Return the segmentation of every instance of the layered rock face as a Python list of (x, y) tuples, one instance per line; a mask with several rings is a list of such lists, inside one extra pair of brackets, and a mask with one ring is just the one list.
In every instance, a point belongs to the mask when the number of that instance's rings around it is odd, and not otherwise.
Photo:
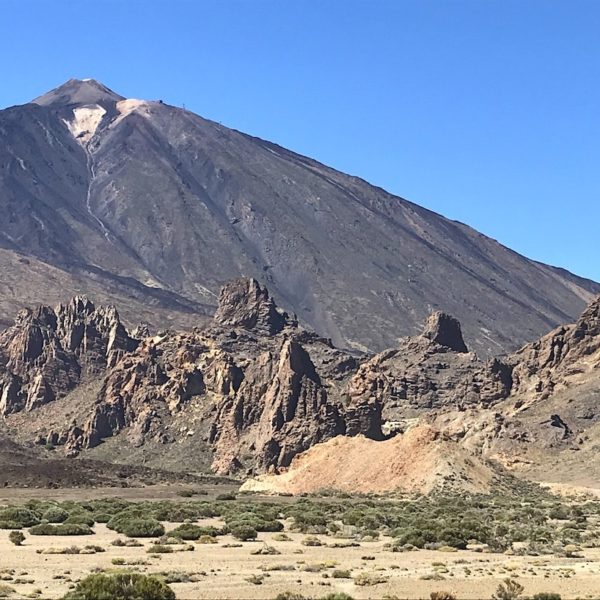
[(33, 310), (24, 310), (19, 313), (14, 325), (0, 334), (0, 414), (4, 415), (25, 410), (29, 411), (64, 395), (86, 379), (102, 374), (107, 367), (112, 367), (124, 353), (132, 351), (138, 342), (129, 335), (120, 320), (115, 307), (97, 307), (85, 297), (75, 297), (70, 303), (53, 308), (41, 306)]

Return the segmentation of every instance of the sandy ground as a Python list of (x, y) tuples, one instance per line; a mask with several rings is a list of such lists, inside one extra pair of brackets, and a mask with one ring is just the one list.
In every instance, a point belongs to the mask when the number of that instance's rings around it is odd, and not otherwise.
[[(428, 598), (433, 590), (451, 591), (463, 600), (490, 598), (501, 580), (509, 576), (518, 578), (528, 596), (541, 591), (561, 593), (563, 599), (591, 597), (600, 590), (600, 549), (585, 550), (581, 559), (546, 557), (515, 557), (466, 551), (448, 552), (423, 550), (404, 553), (393, 553), (383, 548), (386, 538), (375, 542), (361, 542), (360, 547), (348, 548), (308, 547), (301, 544), (304, 534), (288, 533), (292, 541), (273, 541), (273, 533), (259, 534), (259, 541), (242, 543), (240, 547), (226, 548), (223, 544), (240, 543), (229, 537), (220, 537), (217, 544), (193, 543), (195, 550), (152, 556), (145, 551), (153, 541), (143, 539), (144, 547), (113, 547), (110, 542), (119, 536), (99, 523), (94, 536), (27, 536), (24, 546), (17, 548), (8, 541), (8, 531), (0, 531), (0, 578), (17, 591), (11, 598), (21, 598), (37, 589), (42, 591), (42, 598), (59, 598), (66, 592), (71, 582), (85, 576), (95, 569), (114, 569), (113, 558), (139, 564), (131, 567), (147, 574), (174, 570), (192, 575), (198, 581), (171, 584), (179, 599), (216, 598), (242, 599), (247, 598), (274, 598), (280, 591), (293, 590), (310, 597), (319, 597), (333, 591), (343, 591), (358, 599), (395, 595), (399, 598)], [(361, 573), (376, 573), (388, 578), (388, 582), (366, 587), (357, 586), (352, 579), (335, 579), (330, 577), (334, 569), (349, 569), (353, 577)], [(51, 547), (62, 548), (74, 545), (81, 547), (93, 543), (105, 548), (106, 552), (88, 555), (48, 555), (35, 552)], [(263, 546), (265, 541), (282, 553), (274, 556), (251, 555), (251, 551)], [(249, 583), (246, 578), (266, 574), (262, 584)], [(324, 536), (317, 536), (326, 544), (343, 541)], [(272, 570), (265, 573), (264, 568), (282, 565), (291, 570)], [(313, 569), (320, 564), (322, 571), (310, 572), (303, 570), (308, 566)], [(204, 519), (201, 524), (218, 524), (217, 520)], [(13, 582), (5, 579), (12, 570)], [(168, 530), (174, 528), (174, 524), (165, 524)], [(19, 577), (23, 583), (13, 583)]]

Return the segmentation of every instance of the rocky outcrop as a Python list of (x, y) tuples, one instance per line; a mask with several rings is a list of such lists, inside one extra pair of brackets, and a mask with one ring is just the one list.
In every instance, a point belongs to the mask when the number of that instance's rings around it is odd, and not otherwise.
[(219, 305), (214, 316), (215, 323), (232, 327), (239, 327), (258, 331), (270, 335), (274, 335), (282, 331), (285, 326), (292, 323), (287, 314), (279, 310), (269, 294), (268, 290), (260, 286), (256, 280), (251, 278), (241, 278), (228, 283), (222, 287), (219, 298)]
[[(32, 430), (30, 439), (47, 446), (63, 446), (68, 456), (102, 451), (111, 442), (121, 460), (145, 462), (147, 456), (157, 456), (182, 470), (196, 471), (210, 467), (215, 472), (252, 474), (286, 469), (298, 455), (331, 438), (363, 436), (374, 442), (405, 434), (413, 425), (425, 423), (470, 451), (511, 463), (535, 449), (540, 452), (579, 448), (591, 427), (600, 420), (596, 407), (600, 367), (600, 300), (591, 305), (575, 324), (562, 327), (511, 356), (482, 361), (464, 343), (459, 322), (444, 313), (432, 314), (420, 335), (402, 339), (396, 348), (368, 357), (358, 357), (333, 347), (331, 341), (307, 330), (277, 308), (267, 291), (254, 280), (236, 280), (222, 289), (221, 304), (212, 323), (185, 333), (167, 330), (151, 336), (148, 329), (138, 329), (145, 339), (138, 341), (125, 331), (114, 309), (97, 308), (84, 297), (53, 309), (46, 307), (20, 313), (15, 325), (0, 335), (1, 409), (8, 423), (18, 415), (18, 427), (27, 429), (27, 414), (43, 414), (50, 402), (55, 407), (78, 395), (63, 419)], [(85, 402), (81, 401), (84, 389), (91, 390)]]
[(108, 368), (113, 367), (123, 355), (136, 347), (137, 341), (128, 335), (114, 307), (97, 307), (85, 297), (75, 297), (67, 305), (60, 305), (53, 309), (44, 305), (32, 310), (24, 310), (19, 313), (13, 326), (0, 334), (0, 414), (4, 415), (24, 410), (31, 410), (64, 395), (86, 379), (100, 375)]
[(437, 311), (430, 315), (426, 323), (422, 336), (435, 344), (453, 351), (463, 353), (469, 352), (463, 339), (460, 322), (450, 315)]
[(513, 393), (520, 395), (528, 395), (532, 398), (541, 399), (547, 398), (558, 388), (568, 385), (570, 380), (580, 378), (586, 374), (600, 368), (600, 298), (597, 298), (583, 313), (576, 323), (557, 328), (539, 340), (526, 346), (510, 357), (514, 365), (513, 375), (515, 383)]
[(509, 396), (512, 388), (512, 365), (500, 359), (481, 362), (474, 353), (469, 353), (463, 340), (459, 323), (451, 316), (437, 312), (430, 316), (421, 335), (402, 340), (397, 348), (375, 355), (360, 366), (350, 382), (349, 393), (355, 399), (367, 399), (383, 408), (383, 420), (388, 421), (414, 417), (426, 412), (450, 408), (487, 407)]
[(169, 332), (145, 339), (134, 352), (127, 355), (108, 373), (89, 419), (67, 441), (67, 451), (73, 453), (92, 447), (124, 430), (131, 444), (138, 446), (148, 443), (173, 443), (189, 437), (204, 435), (205, 441), (214, 451), (212, 466), (216, 472), (261, 471), (287, 466), (294, 456), (315, 444), (338, 435), (364, 435), (377, 439), (381, 438), (381, 403), (369, 399), (349, 398), (344, 389), (357, 364), (355, 358), (332, 347), (329, 341), (298, 327), (296, 322), (278, 309), (268, 293), (252, 280), (238, 280), (225, 286), (221, 294), (221, 304), (210, 327), (188, 333)]

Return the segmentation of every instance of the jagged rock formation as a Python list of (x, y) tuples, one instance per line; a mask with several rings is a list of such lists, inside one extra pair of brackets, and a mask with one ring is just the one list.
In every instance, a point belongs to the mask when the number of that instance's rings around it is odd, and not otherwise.
[(87, 378), (101, 375), (107, 367), (113, 367), (120, 357), (136, 347), (137, 341), (128, 335), (114, 307), (97, 307), (85, 297), (76, 297), (68, 304), (58, 306), (54, 309), (44, 306), (20, 312), (13, 326), (0, 334), (0, 414), (5, 415), (23, 410), (30, 411), (65, 394)]
[[(294, 456), (319, 442), (338, 435), (364, 435), (381, 439), (381, 405), (371, 399), (352, 399), (344, 395), (344, 386), (356, 367), (356, 359), (332, 347), (329, 341), (298, 327), (296, 322), (278, 309), (267, 292), (253, 280), (237, 280), (223, 287), (220, 307), (211, 326), (188, 333), (165, 332), (143, 340), (135, 350), (131, 344), (114, 360), (105, 360), (107, 373), (87, 417), (61, 431), (53, 430), (39, 440), (65, 446), (68, 455), (75, 455), (85, 449), (93, 448), (123, 431), (132, 447), (139, 447), (151, 442), (168, 445), (199, 435), (214, 452), (212, 467), (219, 473), (275, 468), (288, 465)], [(68, 348), (82, 349), (77, 365), (97, 355), (89, 345), (72, 343)], [(73, 338), (73, 319), (61, 318), (59, 331)], [(81, 302), (76, 300), (74, 315), (82, 314)], [(129, 340), (122, 336), (111, 335), (109, 342), (113, 339)], [(99, 320), (87, 316), (94, 324)]]
[(600, 289), (598, 284), (524, 258), (470, 228), (271, 143), (238, 132), (163, 102), (126, 99), (94, 80), (72, 80), (28, 104), (0, 111), (0, 211), (8, 217), (0, 221), (0, 268), (12, 285), (0, 288), (0, 324), (11, 322), (18, 309), (33, 302), (54, 303), (59, 295), (84, 293), (118, 306), (125, 319), (138, 314), (155, 327), (191, 327), (193, 313), (212, 314), (221, 284), (239, 276), (251, 276), (267, 284), (274, 298), (306, 324), (343, 347), (371, 352), (397, 346), (399, 337), (416, 334), (431, 310), (443, 310), (459, 318), (471, 347), (484, 356), (510, 351), (575, 317)]
[[(63, 447), (68, 456), (80, 455), (194, 471), (211, 468), (215, 472), (250, 474), (287, 469), (299, 455), (336, 437), (366, 437), (365, 452), (376, 453), (378, 448), (409, 448), (400, 440), (388, 445), (388, 441), (424, 425), (431, 434), (433, 458), (442, 447), (458, 454), (439, 464), (465, 464), (467, 454), (491, 458), (540, 478), (532, 466), (553, 460), (558, 473), (581, 474), (566, 457), (574, 451), (589, 458), (600, 438), (600, 298), (590, 305), (575, 324), (564, 326), (511, 355), (482, 361), (466, 347), (458, 321), (447, 315), (434, 312), (426, 322), (422, 334), (402, 339), (396, 348), (372, 356), (356, 357), (333, 346), (331, 341), (305, 329), (279, 308), (258, 281), (237, 279), (224, 286), (213, 322), (188, 332), (162, 331), (152, 336), (146, 325), (136, 329), (142, 340), (126, 331), (114, 309), (97, 307), (83, 297), (53, 309), (45, 307), (21, 313), (15, 324), (0, 335), (1, 411), (10, 430), (18, 440)], [(348, 447), (360, 452), (361, 442), (348, 442)], [(330, 446), (343, 449), (344, 441)], [(307, 455), (323, 458), (321, 451)]]

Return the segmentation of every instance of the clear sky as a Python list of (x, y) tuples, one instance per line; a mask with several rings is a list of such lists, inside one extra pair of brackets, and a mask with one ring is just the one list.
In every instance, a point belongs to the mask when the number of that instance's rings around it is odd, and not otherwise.
[(315, 158), (473, 227), (530, 257), (564, 267), (600, 281), (600, 5), (598, 0), (163, 0), (0, 0), (0, 107), (23, 103), (73, 77), (98, 79), (124, 96), (163, 100)]

